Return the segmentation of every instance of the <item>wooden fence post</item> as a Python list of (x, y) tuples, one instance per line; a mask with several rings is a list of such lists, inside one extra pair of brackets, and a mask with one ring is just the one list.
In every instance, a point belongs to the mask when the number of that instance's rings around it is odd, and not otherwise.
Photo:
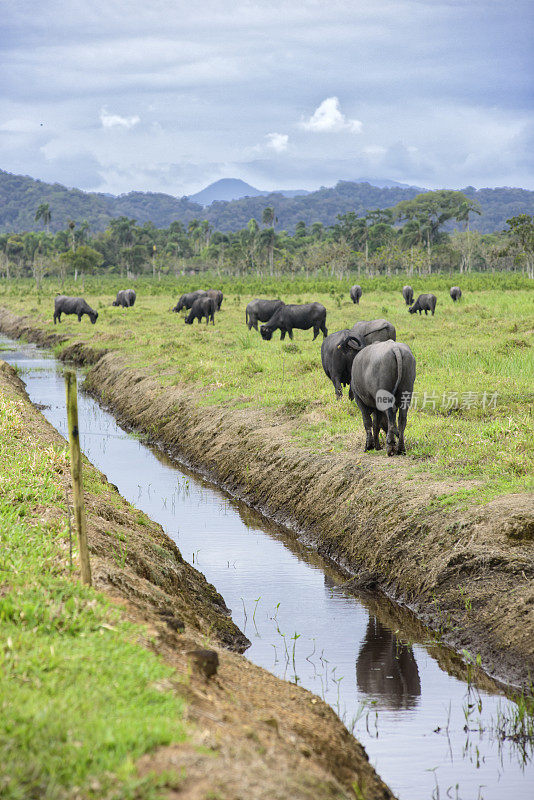
[(86, 520), (84, 504), (82, 469), (82, 460), (79, 440), (76, 373), (68, 369), (65, 374), (68, 425), (73, 493), (74, 517), (78, 540), (81, 566), (82, 582), (91, 586), (92, 582), (87, 535)]

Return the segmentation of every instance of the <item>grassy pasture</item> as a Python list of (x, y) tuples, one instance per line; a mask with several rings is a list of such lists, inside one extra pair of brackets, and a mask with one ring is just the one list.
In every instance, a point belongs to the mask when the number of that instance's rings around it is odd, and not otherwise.
[[(438, 298), (435, 317), (409, 314), (400, 293), (404, 278), (360, 280), (364, 293), (358, 307), (348, 297), (348, 283), (325, 279), (221, 279), (214, 276), (192, 280), (136, 283), (138, 298), (135, 308), (126, 310), (110, 306), (117, 288), (128, 285), (115, 279), (86, 280), (84, 297), (100, 313), (96, 326), (67, 317), (55, 330), (94, 345), (120, 351), (130, 364), (156, 375), (164, 386), (176, 385), (196, 388), (200, 404), (260, 408), (270, 413), (281, 411), (292, 417), (294, 439), (315, 451), (334, 452), (350, 449), (360, 458), (363, 445), (363, 428), (359, 411), (346, 397), (336, 402), (332, 385), (323, 372), (320, 359), (321, 336), (313, 343), (311, 331), (295, 331), (294, 340), (281, 342), (276, 332), (271, 342), (264, 342), (258, 333), (245, 327), (245, 306), (252, 297), (280, 297), (287, 302), (299, 303), (317, 300), (326, 306), (329, 332), (350, 326), (357, 320), (385, 317), (397, 327), (397, 339), (410, 345), (417, 360), (416, 390), (418, 407), (410, 410), (406, 435), (408, 477), (425, 472), (438, 476), (477, 479), (477, 487), (470, 486), (442, 499), (445, 504), (464, 498), (483, 499), (500, 494), (532, 488), (534, 453), (534, 292), (530, 282), (518, 275), (413, 277), (414, 293), (433, 290)], [(52, 332), (53, 297), (58, 288), (52, 281), (44, 286), (38, 296), (29, 282), (0, 287), (0, 303), (17, 313), (28, 314)], [(215, 325), (184, 325), (183, 314), (170, 313), (180, 293), (201, 285), (221, 287), (226, 295)], [(447, 294), (449, 285), (461, 284), (465, 296), (455, 305)], [(80, 283), (65, 287), (66, 294), (81, 294)], [(387, 459), (383, 451), (366, 455), (370, 459)], [(355, 431), (359, 437), (354, 448)]]

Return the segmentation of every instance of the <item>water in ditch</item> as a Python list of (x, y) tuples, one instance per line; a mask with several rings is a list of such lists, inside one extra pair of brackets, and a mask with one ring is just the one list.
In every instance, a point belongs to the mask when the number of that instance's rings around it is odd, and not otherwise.
[[(123, 496), (162, 525), (187, 560), (203, 572), (223, 596), (235, 621), (252, 642), (246, 657), (281, 677), (296, 682), (326, 699), (364, 746), (374, 767), (401, 800), (428, 800), (434, 798), (461, 800), (532, 800), (534, 794), (532, 747), (500, 736), (506, 721), (513, 720), (517, 707), (488, 681), (484, 692), (469, 684), (459, 659), (433, 642), (430, 634), (409, 615), (380, 596), (366, 594), (355, 597), (343, 588), (345, 578), (285, 530), (268, 522), (265, 518), (118, 427), (113, 417), (82, 391), (78, 402), (83, 453), (116, 485)], [(0, 357), (17, 367), (33, 402), (42, 404), (45, 417), (65, 436), (66, 430), (63, 367), (50, 353), (0, 336)]]

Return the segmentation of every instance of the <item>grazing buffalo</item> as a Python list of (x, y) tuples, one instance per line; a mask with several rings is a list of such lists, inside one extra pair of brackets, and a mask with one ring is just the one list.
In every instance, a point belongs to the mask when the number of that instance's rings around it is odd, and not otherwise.
[(79, 323), (84, 314), (88, 315), (92, 324), (95, 324), (99, 313), (92, 309), (82, 297), (70, 297), (62, 295), (55, 296), (54, 313), (54, 324), (61, 321), (61, 313), (68, 315), (76, 313)]
[(362, 295), (362, 289), (360, 285), (355, 285), (351, 287), (350, 292), (350, 296), (353, 302), (353, 303), (358, 304), (360, 299)]
[(258, 321), (263, 322), (270, 320), (274, 313), (280, 306), (284, 305), (283, 301), (277, 299), (273, 300), (254, 299), (247, 304), (246, 311), (246, 323), (249, 330), (253, 327), (258, 331)]
[(134, 306), (136, 298), (136, 292), (132, 288), (127, 290), (121, 290), (117, 293), (116, 300), (111, 304), (114, 306), (120, 306), (126, 308)]
[(215, 300), (216, 306), (216, 310), (219, 311), (224, 297), (222, 291), (211, 289), (207, 291), (207, 295), (211, 297)]
[(428, 293), (428, 294), (420, 294), (416, 301), (409, 309), (409, 313), (413, 314), (419, 311), (419, 315), (423, 310), (427, 316), (428, 311), (431, 311), (432, 315), (434, 315), (435, 307), (437, 302), (437, 298), (434, 294)]
[[(351, 379), (351, 388), (353, 396), (361, 411), (366, 434), (365, 450), (380, 449), (379, 432), (381, 427), (387, 431), (386, 440), (386, 450), (388, 456), (405, 453), (404, 432), (416, 374), (416, 363), (412, 352), (406, 344), (392, 341), (378, 342), (366, 346), (359, 336), (351, 336), (346, 343), (357, 351), (353, 361)], [(398, 410), (398, 427), (396, 419)]]
[(191, 309), (195, 300), (207, 294), (205, 290), (197, 290), (192, 292), (183, 294), (179, 299), (176, 305), (172, 310), (172, 311), (177, 313), (183, 309)]
[[(332, 381), (337, 399), (342, 396), (342, 386), (350, 385), (352, 364), (357, 351), (351, 347), (345, 346), (348, 339), (356, 335), (367, 345), (377, 341), (396, 340), (396, 328), (384, 318), (370, 321), (358, 321), (351, 330), (347, 329), (331, 334), (324, 339), (321, 348), (321, 361), (326, 375)], [(349, 398), (353, 399), (351, 390), (349, 387)]]
[(213, 298), (205, 294), (197, 298), (192, 305), (189, 313), (185, 319), (185, 324), (192, 324), (195, 318), (198, 319), (199, 324), (201, 323), (202, 317), (206, 316), (206, 323), (208, 326), (210, 319), (214, 326), (214, 315), (217, 308), (216, 302)]
[(454, 286), (450, 288), (450, 296), (454, 302), (459, 301), (462, 295), (462, 292), (459, 286)]
[(405, 285), (402, 290), (402, 294), (405, 301), (408, 306), (412, 305), (413, 301), (413, 289), (410, 285)]
[(293, 328), (307, 330), (313, 327), (314, 332), (313, 341), (321, 330), (325, 338), (328, 332), (326, 326), (326, 308), (318, 302), (313, 302), (308, 304), (298, 305), (289, 305), (283, 304), (275, 310), (272, 316), (260, 329), (260, 333), (263, 339), (270, 340), (274, 331), (280, 328), (282, 341), (287, 333), (290, 339), (293, 339)]

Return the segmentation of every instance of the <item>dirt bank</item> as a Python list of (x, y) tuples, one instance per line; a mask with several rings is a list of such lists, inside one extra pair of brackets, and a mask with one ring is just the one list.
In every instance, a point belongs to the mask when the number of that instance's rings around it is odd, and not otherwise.
[[(184, 387), (163, 388), (155, 379), (125, 366), (118, 354), (97, 352), (80, 343), (65, 348), (61, 357), (93, 365), (87, 379), (87, 388), (109, 405), (123, 422), (145, 432), (177, 458), (193, 465), (233, 493), (315, 542), (317, 548), (355, 576), (355, 586), (378, 586), (391, 597), (409, 606), (451, 646), (479, 654), (488, 673), (514, 683), (526, 683), (534, 672), (534, 504), (531, 495), (509, 495), (475, 506), (443, 509), (435, 500), (441, 495), (461, 487), (450, 478), (439, 481), (419, 475), (413, 480), (403, 459), (379, 461), (367, 455), (317, 454), (295, 444), (292, 431), (298, 422), (288, 414), (199, 405), (199, 397)], [(33, 327), (31, 321), (0, 310), (0, 328), (8, 334), (50, 344), (50, 334)]]
[[(230, 619), (223, 599), (198, 571), (183, 560), (178, 549), (158, 525), (124, 500), (103, 474), (87, 462), (84, 467), (85, 497), (94, 585), (113, 599), (126, 617), (145, 626), (146, 634), (142, 644), (158, 653), (176, 669), (176, 682), (161, 690), (176, 691), (186, 697), (192, 737), (188, 744), (170, 745), (140, 759), (139, 773), (186, 770), (178, 793), (169, 788), (168, 796), (194, 800), (210, 796), (231, 799), (242, 797), (270, 800), (364, 797), (375, 800), (394, 797), (369, 764), (365, 752), (324, 702), (301, 688), (278, 679), (234, 652), (247, 646), (247, 639)], [(0, 393), (17, 399), (30, 446), (66, 445), (64, 440), (29, 401), (22, 382), (11, 367), (0, 360)], [(216, 677), (207, 682), (190, 657), (191, 650), (208, 646), (217, 650), (220, 664)], [(35, 518), (54, 524), (56, 518), (64, 523), (64, 508), (35, 508)], [(69, 544), (64, 541), (64, 558), (58, 570), (67, 569)], [(161, 612), (173, 613), (170, 624)]]

